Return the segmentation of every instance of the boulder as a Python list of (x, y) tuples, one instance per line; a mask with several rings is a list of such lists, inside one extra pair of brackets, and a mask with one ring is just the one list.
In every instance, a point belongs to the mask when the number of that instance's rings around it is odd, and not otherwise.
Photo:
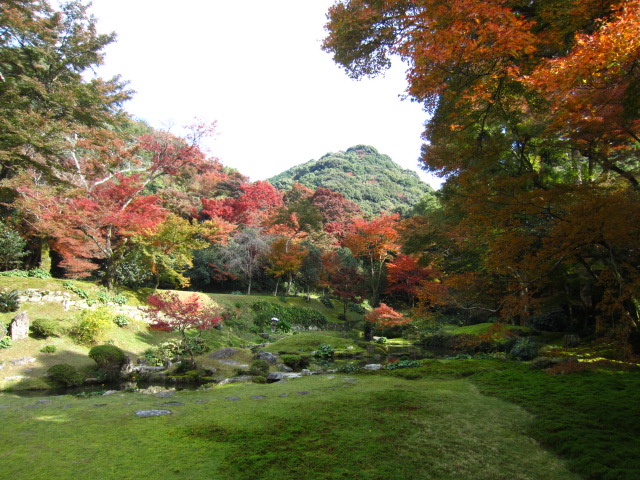
[(369, 370), (374, 371), (379, 370), (383, 367), (382, 366), (381, 364), (368, 364), (363, 367), (365, 370)]
[(230, 348), (223, 348), (211, 353), (210, 353), (208, 357), (212, 359), (225, 359), (231, 357), (236, 354), (240, 352), (238, 349)]
[(279, 359), (279, 355), (269, 352), (263, 351), (265, 350), (261, 350), (255, 355), (255, 359), (260, 360), (266, 361), (268, 363), (272, 365), (276, 365), (278, 363)]
[(273, 382), (290, 379), (291, 378), (298, 378), (302, 376), (302, 374), (301, 373), (297, 373), (291, 372), (292, 373), (282, 372), (270, 372), (267, 377), (268, 382)]
[(10, 325), (11, 339), (15, 341), (16, 340), (20, 340), (28, 337), (29, 329), (29, 320), (28, 316), (26, 312), (21, 312), (16, 315), (12, 321)]

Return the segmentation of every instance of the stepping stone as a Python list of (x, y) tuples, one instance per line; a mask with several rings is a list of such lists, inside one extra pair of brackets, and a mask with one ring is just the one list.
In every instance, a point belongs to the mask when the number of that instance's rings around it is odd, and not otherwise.
[(201, 404), (208, 403), (208, 400), (198, 400), (193, 403), (197, 404)]
[(230, 397), (225, 397), (226, 400), (234, 401), (238, 401), (241, 399), (238, 397), (232, 396)]
[(181, 402), (165, 402), (167, 403), (158, 404), (158, 406), (181, 406), (185, 404)]
[(155, 417), (159, 416), (168, 415), (172, 413), (170, 410), (155, 409), (151, 409), (149, 410), (144, 410), (136, 411), (135, 414), (138, 417), (144, 418), (147, 417)]
[(302, 392), (297, 392), (298, 395), (306, 395), (310, 393), (311, 392), (305, 391), (300, 391)]
[(280, 397), (287, 397), (290, 395), (287, 393), (283, 393), (278, 396)]
[(260, 400), (265, 399), (268, 397), (261, 395), (257, 395), (255, 396), (250, 397), (253, 399)]
[(99, 408), (107, 406), (107, 404), (96, 404), (95, 403), (94, 408)]

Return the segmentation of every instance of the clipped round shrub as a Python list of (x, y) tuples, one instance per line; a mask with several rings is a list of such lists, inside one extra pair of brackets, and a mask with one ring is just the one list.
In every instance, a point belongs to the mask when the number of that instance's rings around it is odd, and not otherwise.
[(259, 375), (252, 377), (252, 382), (255, 383), (262, 384), (266, 384), (268, 381), (266, 377), (266, 376)]
[(54, 320), (50, 319), (38, 318), (33, 321), (30, 326), (32, 333), (38, 337), (43, 338), (58, 336), (58, 330), (59, 324)]
[(269, 363), (264, 360), (257, 359), (259, 360), (255, 360), (251, 363), (249, 371), (250, 375), (259, 376), (266, 376), (269, 371)]
[(113, 345), (100, 345), (92, 348), (89, 352), (89, 357), (95, 361), (100, 371), (109, 379), (114, 379), (118, 377), (121, 369), (126, 361), (126, 355), (121, 349)]
[(80, 385), (82, 382), (82, 378), (76, 368), (68, 364), (56, 364), (49, 368), (47, 372), (49, 378), (49, 382), (58, 387), (71, 387)]

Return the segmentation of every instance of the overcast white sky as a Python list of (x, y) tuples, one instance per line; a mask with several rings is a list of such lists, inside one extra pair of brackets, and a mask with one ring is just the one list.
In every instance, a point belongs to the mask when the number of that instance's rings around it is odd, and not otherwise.
[(400, 62), (382, 78), (352, 81), (321, 48), (327, 11), (334, 0), (181, 0), (94, 0), (90, 11), (98, 18), (100, 32), (116, 31), (119, 39), (106, 50), (106, 63), (97, 71), (102, 78), (120, 74), (137, 93), (127, 105), (127, 111), (157, 128), (189, 124), (196, 118), (218, 122), (218, 136), (210, 145), (211, 152), (225, 164), (256, 180), (265, 179), (295, 165), (359, 144), (370, 144), (404, 167), (418, 172), (422, 179), (437, 187), (440, 182), (418, 168), (422, 129), (426, 116), (420, 105), (400, 98), (405, 88), (404, 67)]

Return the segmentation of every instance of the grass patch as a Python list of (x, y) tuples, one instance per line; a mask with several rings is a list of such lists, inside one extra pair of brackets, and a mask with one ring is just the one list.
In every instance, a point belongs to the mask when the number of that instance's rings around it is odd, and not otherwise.
[[(263, 478), (278, 480), (297, 478), (402, 480), (416, 478), (469, 480), (532, 479), (578, 479), (556, 458), (536, 445), (525, 433), (532, 417), (516, 406), (482, 395), (467, 379), (407, 381), (389, 376), (329, 376), (305, 378), (271, 385), (231, 385), (206, 391), (178, 392), (170, 399), (131, 393), (81, 399), (63, 396), (44, 399), (21, 398), (6, 394), (1, 396), (3, 445), (3, 473), (7, 478), (52, 479), (62, 478), (145, 479), (189, 478), (237, 480)], [(137, 409), (168, 408), (173, 414), (162, 417), (136, 418)], [(182, 405), (166, 406), (168, 400)]]
[(640, 370), (624, 372), (609, 370), (593, 371), (554, 376), (539, 370), (532, 370), (525, 364), (509, 362), (509, 367), (480, 373), (472, 378), (483, 392), (521, 405), (536, 416), (528, 431), (545, 446), (567, 458), (570, 468), (589, 480), (632, 480), (640, 478), (640, 466), (637, 460), (637, 453), (640, 449), (640, 426), (636, 420), (640, 415)]
[[(465, 326), (445, 325), (442, 328), (442, 332), (449, 334), (455, 335), (459, 334), (480, 335), (487, 333), (494, 323), (488, 322), (478, 324)], [(530, 332), (531, 328), (517, 325), (505, 325), (505, 330), (518, 330), (524, 332)]]
[(303, 332), (281, 338), (275, 342), (265, 347), (264, 350), (269, 352), (278, 353), (298, 354), (303, 353), (310, 354), (324, 344), (332, 345), (337, 355), (344, 354), (356, 355), (365, 351), (357, 343), (350, 339), (341, 337), (339, 333), (321, 331), (323, 332)]

